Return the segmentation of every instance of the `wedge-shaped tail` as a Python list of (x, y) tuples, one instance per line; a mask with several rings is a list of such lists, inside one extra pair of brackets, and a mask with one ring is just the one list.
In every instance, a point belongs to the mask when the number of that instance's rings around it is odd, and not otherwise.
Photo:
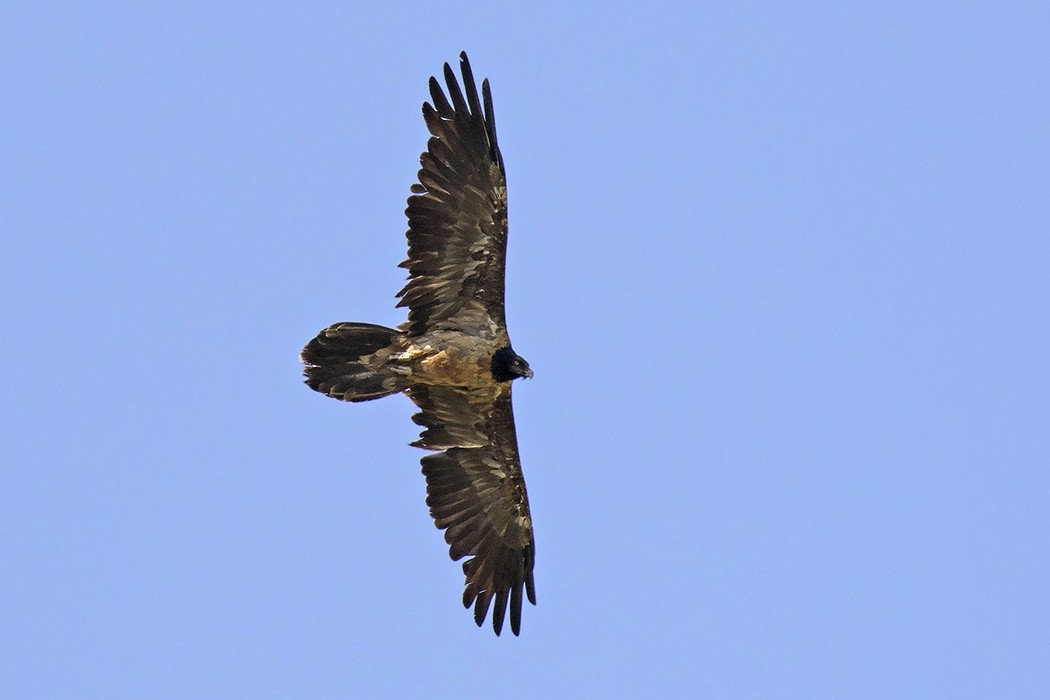
[(352, 322), (342, 322), (330, 326), (322, 331), (303, 348), (301, 355), (305, 368), (306, 382), (312, 389), (344, 401), (357, 402), (372, 400), (405, 390), (404, 377), (395, 372), (388, 363), (392, 353), (396, 352), (395, 341), (399, 331), (378, 325)]

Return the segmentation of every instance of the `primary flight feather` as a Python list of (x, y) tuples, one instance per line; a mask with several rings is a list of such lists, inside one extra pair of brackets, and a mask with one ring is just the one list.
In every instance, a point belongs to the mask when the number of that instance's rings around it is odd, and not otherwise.
[(462, 564), (466, 579), (463, 601), (480, 627), (491, 607), (493, 629), (500, 634), (508, 608), (512, 632), (519, 635), (523, 595), (535, 605), (533, 528), (518, 451), (511, 401), (511, 380), (534, 375), (527, 362), (513, 351), (506, 327), (504, 297), (507, 215), (505, 170), (497, 141), (489, 83), (483, 80), (480, 99), (467, 56), (460, 53), (462, 89), (450, 65), (444, 64), (445, 93), (436, 78), (429, 79), (431, 101), (423, 104), (423, 116), (431, 136), (408, 200), (408, 257), (402, 264), (409, 276), (397, 306), (408, 306), (408, 319), (395, 330), (373, 324), (342, 322), (324, 329), (301, 351), (309, 387), (343, 401), (361, 402), (403, 391), (420, 409), (412, 420), (424, 428), (414, 446), (434, 451), (420, 460), (427, 485), (427, 504), (438, 528), (444, 530), (452, 560), (470, 557)]

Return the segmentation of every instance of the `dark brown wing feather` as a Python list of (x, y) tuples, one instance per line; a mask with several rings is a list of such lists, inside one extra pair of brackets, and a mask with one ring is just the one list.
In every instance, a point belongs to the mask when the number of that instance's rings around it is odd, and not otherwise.
[(490, 91), (487, 79), (482, 86), (484, 104), (482, 108), (466, 53), (460, 55), (465, 95), (448, 63), (444, 67), (448, 98), (435, 78), (429, 79), (433, 104), (423, 103), (423, 114), (431, 136), (421, 159), (421, 167), (406, 209), (408, 220), (408, 258), (400, 265), (409, 270), (409, 281), (399, 293), (399, 306), (409, 306), (408, 321), (400, 327), (411, 335), (420, 335), (428, 330), (446, 328), (462, 330), (484, 328), (492, 324), (505, 329), (504, 300), (504, 281), (507, 228), (506, 185), (502, 159), (497, 143)]
[(495, 401), (478, 391), (420, 385), (409, 388), (406, 392), (422, 411), (412, 419), (425, 428), (415, 446), (444, 451), (424, 457), (421, 461), (427, 484), (427, 504), (438, 528), (444, 529), (452, 560), (471, 556), (462, 566), (467, 579), (463, 599), (465, 607), (474, 606), (475, 622), (481, 627), (493, 600), (492, 624), (498, 636), (509, 606), (512, 633), (519, 635), (523, 588), (531, 604), (536, 602), (533, 575), (535, 545), (525, 483), (521, 471), (512, 411), (510, 382), (499, 385)]

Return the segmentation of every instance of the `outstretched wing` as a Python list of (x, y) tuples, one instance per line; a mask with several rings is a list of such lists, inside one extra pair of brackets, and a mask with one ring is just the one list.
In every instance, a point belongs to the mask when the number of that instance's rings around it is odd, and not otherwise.
[(399, 306), (409, 306), (408, 321), (400, 328), (412, 335), (443, 328), (460, 329), (505, 328), (504, 287), (507, 217), (505, 170), (497, 143), (491, 97), (487, 79), (482, 83), (483, 109), (467, 57), (460, 53), (464, 91), (448, 63), (443, 66), (448, 98), (434, 76), (429, 83), (433, 104), (423, 103), (423, 115), (431, 135), (426, 152), (422, 153), (418, 184), (413, 185), (406, 212), (409, 222), (407, 259), (400, 265), (409, 270), (409, 281), (399, 293)]
[(492, 623), (496, 634), (500, 634), (508, 604), (512, 632), (519, 635), (523, 588), (530, 602), (536, 604), (533, 575), (535, 545), (525, 483), (521, 471), (512, 411), (510, 381), (492, 389), (473, 391), (448, 387), (417, 385), (405, 391), (421, 410), (412, 420), (425, 428), (415, 446), (441, 451), (420, 460), (427, 483), (427, 504), (438, 528), (444, 530), (452, 560), (470, 557), (462, 566), (467, 579), (463, 599), (465, 608), (473, 605), (475, 622), (481, 627), (493, 600)]

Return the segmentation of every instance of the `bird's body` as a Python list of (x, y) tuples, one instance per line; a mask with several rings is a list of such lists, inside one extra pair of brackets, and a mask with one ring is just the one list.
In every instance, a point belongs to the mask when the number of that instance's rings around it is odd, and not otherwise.
[(535, 605), (533, 574), (535, 547), (526, 489), (520, 466), (511, 402), (511, 380), (533, 375), (527, 363), (512, 350), (504, 313), (504, 280), (507, 222), (505, 173), (496, 138), (488, 81), (483, 82), (483, 109), (465, 53), (460, 55), (465, 96), (448, 64), (444, 68), (448, 99), (434, 77), (429, 83), (433, 104), (425, 103), (422, 110), (431, 135), (407, 209), (409, 254), (402, 266), (409, 270), (409, 282), (398, 295), (409, 310), (408, 320), (397, 329), (357, 322), (336, 323), (320, 332), (302, 351), (307, 385), (340, 401), (362, 402), (403, 391), (421, 410), (412, 420), (425, 428), (413, 445), (436, 452), (422, 459), (430, 510), (437, 526), (444, 530), (453, 560), (470, 556), (463, 566), (467, 581), (463, 599), (480, 626), (493, 602), (492, 626), (499, 635), (508, 605), (514, 634), (519, 634), (523, 591)]
[(416, 383), (442, 386), (465, 387), (480, 389), (499, 385), (487, 377), (492, 358), (500, 349), (510, 344), (508, 340), (498, 340), (468, 335), (458, 331), (443, 330), (432, 332), (418, 338), (406, 338), (403, 344), (404, 349), (394, 357), (395, 361), (404, 364), (408, 373), (417, 379)]

